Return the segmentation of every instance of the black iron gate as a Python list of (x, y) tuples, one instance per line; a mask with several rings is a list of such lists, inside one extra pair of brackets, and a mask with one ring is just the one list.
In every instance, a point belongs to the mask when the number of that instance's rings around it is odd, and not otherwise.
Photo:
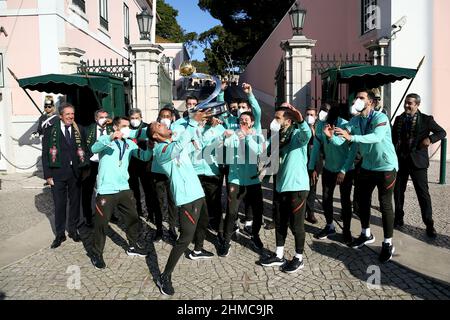
[[(337, 54), (321, 54), (319, 57), (316, 53), (313, 57), (312, 62), (311, 89), (311, 105), (318, 108), (323, 101), (324, 92), (322, 86), (322, 81), (321, 74), (327, 69), (349, 64), (371, 64), (371, 61), (367, 53), (363, 55), (360, 53), (351, 55), (347, 54), (343, 55), (344, 54), (335, 55)], [(342, 104), (347, 104), (348, 96), (348, 89), (346, 84), (340, 84), (337, 89), (337, 93), (338, 99), (337, 103)]]
[(118, 78), (123, 78), (125, 101), (125, 105), (126, 115), (133, 106), (132, 91), (133, 93), (133, 67), (129, 60), (122, 58), (120, 62), (119, 58), (115, 60), (115, 63), (111, 58), (108, 62), (105, 58), (102, 63), (101, 59), (98, 59), (96, 64), (95, 59), (80, 62), (80, 65), (77, 69), (77, 73), (95, 72), (96, 73), (108, 73)]

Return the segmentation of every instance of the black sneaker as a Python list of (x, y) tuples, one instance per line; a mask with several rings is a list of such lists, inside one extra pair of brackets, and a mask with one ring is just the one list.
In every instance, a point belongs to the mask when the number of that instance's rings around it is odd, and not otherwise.
[(102, 256), (97, 256), (99, 255), (92, 254), (91, 257), (91, 262), (94, 266), (96, 269), (100, 270), (106, 268), (106, 265), (104, 261)]
[(297, 259), (299, 258), (294, 257), (291, 261), (287, 262), (286, 264), (281, 267), (281, 271), (285, 272), (286, 273), (293, 273), (299, 270), (304, 268), (304, 265), (303, 260)]
[(244, 226), (244, 228), (243, 229), (239, 229), (239, 231), (238, 231), (240, 235), (244, 236), (245, 238), (250, 239), (252, 238), (252, 226)]
[(163, 273), (157, 279), (157, 286), (159, 287), (161, 294), (169, 296), (174, 295), (174, 289), (172, 285), (171, 279), (171, 275), (167, 276)]
[(153, 241), (154, 242), (161, 242), (163, 238), (163, 231), (161, 230), (157, 230), (154, 236)]
[(280, 259), (280, 258), (277, 257), (275, 253), (273, 253), (273, 254), (267, 257), (263, 258), (260, 259), (260, 264), (265, 267), (280, 266), (284, 265), (287, 262), (285, 258), (284, 257)]
[(264, 246), (259, 236), (260, 235), (254, 235), (251, 240), (252, 240), (252, 242), (256, 248), (260, 250), (264, 248)]
[(395, 247), (392, 245), (383, 242), (379, 258), (380, 262), (384, 263), (390, 260), (395, 250)]
[(335, 228), (332, 228), (327, 225), (327, 226), (318, 233), (315, 236), (316, 239), (321, 239), (321, 240), (325, 239), (329, 238), (327, 237), (336, 233)]
[(214, 255), (214, 254), (203, 249), (202, 249), (200, 253), (196, 253), (193, 251), (190, 252), (189, 257), (191, 260), (208, 259), (212, 258)]
[(362, 248), (364, 245), (373, 243), (375, 242), (375, 238), (372, 233), (369, 237), (365, 236), (365, 234), (360, 234), (360, 236), (356, 239), (353, 242), (350, 246), (355, 249), (360, 248)]
[(126, 251), (127, 255), (132, 256), (136, 256), (145, 257), (147, 256), (147, 252), (141, 247), (138, 245), (134, 246), (130, 246)]
[(223, 242), (225, 243), (219, 243), (219, 244), (218, 248), (217, 253), (219, 257), (227, 257), (229, 255), (230, 247), (231, 247), (230, 243), (229, 243)]

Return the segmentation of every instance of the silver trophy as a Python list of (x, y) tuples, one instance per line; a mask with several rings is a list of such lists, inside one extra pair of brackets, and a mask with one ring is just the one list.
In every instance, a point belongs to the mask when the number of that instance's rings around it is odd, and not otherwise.
[(211, 109), (212, 116), (216, 116), (224, 113), (228, 111), (227, 106), (225, 102), (210, 102), (220, 93), (221, 87), (221, 81), (218, 77), (196, 72), (196, 68), (188, 61), (184, 61), (180, 66), (180, 74), (184, 77), (188, 77), (198, 79), (207, 79), (212, 78), (215, 83), (215, 89), (211, 95), (208, 98), (196, 105), (197, 106), (189, 111), (194, 112), (201, 110)]

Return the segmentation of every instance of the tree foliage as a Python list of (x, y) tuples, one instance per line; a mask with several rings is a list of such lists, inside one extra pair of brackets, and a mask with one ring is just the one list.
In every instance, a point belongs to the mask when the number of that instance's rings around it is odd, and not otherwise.
[(196, 44), (198, 35), (194, 32), (186, 32), (178, 23), (176, 19), (178, 15), (178, 10), (174, 9), (171, 5), (167, 4), (164, 0), (157, 0), (157, 8), (158, 14), (161, 19), (156, 25), (156, 34), (166, 39), (176, 43), (184, 43), (192, 55), (192, 50), (196, 48)]
[(194, 60), (190, 62), (192, 63), (192, 65), (196, 67), (196, 72), (201, 73), (210, 74), (209, 66), (207, 62), (206, 61), (202, 61)]
[(245, 67), (292, 5), (295, 0), (199, 0), (198, 4), (201, 9), (209, 12), (211, 16), (221, 21), (222, 26), (217, 26), (203, 33), (199, 37), (199, 42), (204, 48), (205, 57), (212, 71), (223, 74), (226, 68), (230, 66), (230, 60), (233, 66), (241, 69)]
[(184, 31), (181, 27), (176, 20), (176, 18), (178, 15), (178, 11), (171, 6), (165, 3), (164, 0), (157, 0), (157, 6), (158, 14), (161, 19), (156, 25), (156, 34), (168, 40), (175, 42), (184, 42)]

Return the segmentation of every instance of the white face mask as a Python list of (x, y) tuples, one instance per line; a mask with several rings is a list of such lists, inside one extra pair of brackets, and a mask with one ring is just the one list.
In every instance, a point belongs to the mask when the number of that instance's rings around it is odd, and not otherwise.
[(239, 118), (241, 114), (247, 111), (248, 110), (246, 110), (242, 108), (238, 109), (237, 117), (238, 116)]
[(130, 124), (134, 127), (139, 127), (142, 121), (143, 120), (136, 119), (132, 119), (131, 121), (130, 119)]
[(160, 123), (166, 125), (167, 128), (170, 128), (171, 122), (171, 120), (166, 118), (163, 119), (162, 120), (161, 118)]
[(327, 118), (328, 114), (329, 113), (323, 110), (320, 111), (318, 116), (320, 121), (325, 121)]
[(354, 105), (352, 105), (350, 109), (350, 112), (352, 116), (355, 116), (359, 114), (359, 113), (356, 109)]
[(99, 126), (103, 126), (107, 120), (107, 118), (99, 118), (97, 122)]
[(314, 124), (316, 120), (314, 116), (308, 115), (306, 118), (307, 124), (310, 125), (314, 125)]
[(271, 122), (270, 126), (270, 130), (274, 132), (279, 132), (281, 128), (281, 124), (275, 119)]
[(352, 108), (358, 112), (360, 112), (364, 110), (366, 106), (365, 105), (364, 101), (360, 99), (356, 99), (356, 100), (353, 105)]
[(128, 127), (123, 127), (125, 128), (121, 128), (120, 130), (123, 135), (123, 138), (126, 139), (130, 136), (130, 131), (132, 130)]

